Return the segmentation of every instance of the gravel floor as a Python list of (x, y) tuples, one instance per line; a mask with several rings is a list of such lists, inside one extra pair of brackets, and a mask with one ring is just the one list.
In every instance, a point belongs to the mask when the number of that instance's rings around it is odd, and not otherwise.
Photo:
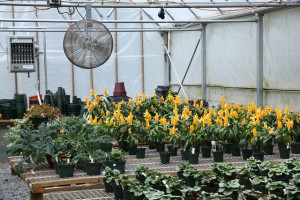
[(24, 182), (20, 177), (16, 176), (12, 176), (10, 172), (10, 167), (8, 163), (4, 163), (0, 162), (0, 200), (28, 200), (30, 199), (29, 194), (29, 190)]

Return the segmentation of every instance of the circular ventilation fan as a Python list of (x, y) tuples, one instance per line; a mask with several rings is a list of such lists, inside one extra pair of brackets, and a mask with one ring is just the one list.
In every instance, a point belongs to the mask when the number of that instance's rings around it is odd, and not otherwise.
[(89, 19), (84, 19), (77, 22), (70, 26), (65, 34), (63, 43), (64, 51), (68, 59), (75, 65), (82, 68), (88, 69), (95, 68), (100, 66), (106, 62), (110, 56), (113, 48), (113, 39), (111, 34), (107, 28), (101, 23), (95, 20)]

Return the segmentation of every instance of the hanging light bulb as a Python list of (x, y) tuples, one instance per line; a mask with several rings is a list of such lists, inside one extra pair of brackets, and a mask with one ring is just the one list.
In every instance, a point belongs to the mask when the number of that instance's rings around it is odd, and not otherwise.
[(158, 17), (162, 19), (166, 18), (165, 17), (165, 12), (163, 8), (162, 7), (158, 14)]

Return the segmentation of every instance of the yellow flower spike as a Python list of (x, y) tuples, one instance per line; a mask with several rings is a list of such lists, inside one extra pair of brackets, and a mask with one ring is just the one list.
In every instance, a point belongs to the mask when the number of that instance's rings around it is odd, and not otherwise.
[(106, 116), (110, 116), (110, 111), (106, 111)]
[(223, 118), (224, 117), (223, 112), (223, 110), (219, 110), (218, 112), (218, 116), (222, 117)]
[(230, 115), (228, 109), (225, 109), (225, 117), (229, 117)]
[(146, 120), (146, 130), (150, 130), (151, 129), (150, 124), (148, 120)]
[(128, 117), (127, 118), (127, 122), (131, 125), (132, 125), (133, 119), (132, 111), (130, 111), (130, 113)]
[(256, 128), (254, 128), (252, 132), (253, 136), (253, 137), (257, 137), (258, 136)]
[(96, 108), (99, 106), (97, 101), (95, 100), (94, 99), (93, 106)]
[(92, 124), (95, 125), (97, 125), (98, 121), (98, 116), (95, 116), (95, 117)]
[(125, 104), (125, 100), (124, 102), (123, 98), (120, 104), (123, 105)]
[(273, 135), (274, 130), (272, 129), (274, 128), (270, 128), (269, 133), (271, 135)]
[(204, 109), (204, 115), (207, 115), (207, 109)]
[(287, 117), (285, 115), (282, 120), (283, 123), (286, 123)]
[(210, 125), (212, 124), (211, 118), (207, 118), (207, 124)]
[(194, 125), (198, 125), (199, 121), (199, 119), (198, 114), (196, 114), (193, 119), (193, 123)]
[(95, 98), (97, 102), (100, 102), (101, 98), (99, 95), (95, 95)]
[(90, 90), (90, 96), (92, 97), (96, 96), (95, 95), (93, 88)]
[(131, 97), (128, 102), (129, 105), (132, 105), (133, 102)]
[(181, 104), (182, 102), (179, 96), (177, 94), (176, 98), (176, 102), (177, 104)]
[(222, 119), (220, 119), (219, 122), (219, 124), (221, 127), (224, 126)]
[(159, 122), (159, 114), (157, 112), (155, 115), (154, 121), (157, 123)]
[(121, 123), (125, 123), (125, 119), (122, 115), (120, 118)]
[(102, 116), (103, 115), (105, 114), (105, 113), (103, 109), (102, 108), (100, 112)]
[(273, 112), (273, 108), (274, 107), (270, 106), (269, 111), (272, 112)]
[(160, 121), (161, 125), (166, 126), (167, 125), (167, 121), (165, 117), (161, 118)]
[(283, 126), (281, 121), (278, 121), (278, 128), (281, 129), (282, 127)]
[(139, 99), (138, 93), (135, 93), (135, 101), (137, 102)]
[(93, 122), (93, 116), (91, 115), (89, 115), (89, 123), (92, 124)]
[(243, 124), (246, 124), (246, 119), (245, 117), (242, 121)]
[(189, 104), (189, 100), (186, 96), (185, 103), (188, 104)]
[(286, 124), (286, 125), (289, 131), (290, 128), (293, 128), (293, 121), (289, 119), (288, 120)]
[(108, 95), (108, 91), (106, 87), (105, 87), (103, 91), (103, 93), (106, 97)]
[(264, 128), (267, 128), (267, 124), (268, 123), (264, 122)]
[(195, 98), (193, 101), (193, 106), (196, 107), (197, 102)]
[(156, 97), (157, 96), (155, 91), (154, 90), (153, 97)]
[(171, 136), (175, 134), (176, 133), (176, 129), (174, 124), (173, 126), (169, 131), (169, 135)]
[(228, 102), (226, 102), (224, 107), (227, 108), (229, 108), (229, 106)]
[(289, 113), (289, 108), (287, 107), (285, 107), (285, 114), (288, 115)]
[(204, 108), (203, 107), (203, 105), (204, 103), (202, 99), (200, 102), (200, 109)]
[(190, 131), (191, 134), (195, 129), (194, 125), (190, 125), (189, 131)]
[(146, 93), (142, 93), (142, 100), (145, 100), (147, 98), (145, 94)]
[(228, 118), (226, 116), (224, 119), (224, 126), (228, 127), (229, 125)]
[(222, 106), (223, 101), (223, 97), (221, 95), (220, 99), (220, 103)]

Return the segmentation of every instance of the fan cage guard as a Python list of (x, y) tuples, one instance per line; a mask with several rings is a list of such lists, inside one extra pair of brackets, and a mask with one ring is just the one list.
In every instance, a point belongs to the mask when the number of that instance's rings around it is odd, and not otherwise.
[(64, 37), (63, 46), (65, 54), (69, 61), (80, 68), (89, 69), (98, 67), (105, 63), (109, 58), (112, 52), (113, 46), (113, 39), (111, 34), (107, 27), (101, 23), (95, 20), (89, 19), (84, 19), (75, 23), (69, 27)]

